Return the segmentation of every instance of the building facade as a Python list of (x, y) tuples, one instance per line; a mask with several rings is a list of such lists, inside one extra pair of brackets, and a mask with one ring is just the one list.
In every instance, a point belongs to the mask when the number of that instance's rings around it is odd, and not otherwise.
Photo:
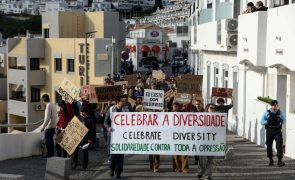
[(130, 30), (128, 36), (127, 34), (126, 43), (126, 48), (128, 49), (130, 57), (130, 60), (132, 60), (135, 70), (139, 70), (140, 68), (139, 63), (140, 65), (140, 60), (145, 57), (149, 57), (153, 56), (157, 58), (159, 61), (163, 61), (164, 56), (163, 47), (165, 47), (164, 40), (164, 33), (163, 28), (160, 27), (155, 25), (149, 24), (145, 24), (147, 25), (137, 25), (134, 29)]
[(286, 113), (287, 117), (287, 124), (283, 127), (284, 141), (287, 156), (295, 158), (295, 145), (291, 142), (295, 137), (295, 126), (292, 120), (294, 117), (294, 85), (294, 64), (291, 60), (295, 52), (291, 50), (294, 45), (294, 31), (288, 31), (295, 26), (293, 19), (295, 10), (295, 4), (291, 1), (279, 1), (271, 0), (262, 2), (269, 8), (268, 11), (261, 11), (248, 14), (241, 14), (246, 8), (248, 1), (201, 1), (195, 1), (194, 9), (191, 6), (190, 25), (190, 53), (191, 65), (195, 67), (195, 73), (203, 74), (203, 98), (205, 103), (212, 102), (211, 93), (212, 87), (224, 87), (233, 88), (233, 100), (228, 99), (227, 103), (233, 102), (234, 107), (230, 112), (228, 118), (228, 128), (232, 131), (260, 145), (265, 146), (265, 131), (264, 127), (260, 125), (260, 120), (264, 111), (271, 106), (257, 99), (260, 97), (267, 97), (278, 100), (282, 111)]
[[(35, 38), (30, 36), (23, 38), (9, 38), (7, 41), (7, 48), (8, 52), (7, 56), (8, 64), (7, 70), (8, 118), (8, 124), (27, 124), (36, 122), (44, 118), (44, 107), (40, 102), (40, 97), (45, 93), (49, 94), (52, 102), (58, 102), (61, 98), (56, 91), (62, 80), (66, 77), (78, 87), (88, 84), (104, 84), (104, 79), (110, 71), (118, 72), (119, 64), (117, 57), (117, 52), (120, 51), (119, 46), (122, 42), (113, 40), (109, 37), (115, 36), (117, 40), (121, 35), (119, 32), (120, 26), (124, 27), (119, 21), (118, 17), (118, 13), (113, 13), (105, 14), (104, 12), (88, 13), (58, 12), (60, 13), (45, 13), (42, 18), (43, 38)], [(32, 131), (37, 127), (29, 126), (31, 127), (15, 129), (22, 131)], [(110, 17), (112, 20), (112, 30), (106, 22), (110, 21)], [(79, 22), (77, 20), (69, 21), (72, 17), (81, 18)], [(93, 36), (84, 37), (87, 32), (92, 32)], [(82, 28), (80, 32), (78, 28)], [(114, 28), (115, 24), (118, 27)]]

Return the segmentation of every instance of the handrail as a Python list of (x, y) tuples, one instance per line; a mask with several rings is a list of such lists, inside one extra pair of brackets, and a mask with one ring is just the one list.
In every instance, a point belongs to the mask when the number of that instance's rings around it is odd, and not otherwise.
[(34, 126), (39, 124), (45, 120), (43, 119), (39, 121), (34, 123), (24, 124), (0, 124), (0, 127), (23, 127)]

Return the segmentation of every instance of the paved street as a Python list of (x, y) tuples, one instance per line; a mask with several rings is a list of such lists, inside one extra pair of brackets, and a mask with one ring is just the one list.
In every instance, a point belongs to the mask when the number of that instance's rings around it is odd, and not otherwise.
[[(270, 167), (267, 165), (268, 161), (267, 161), (265, 149), (256, 145), (233, 134), (227, 134), (227, 140), (229, 145), (233, 145), (235, 153), (234, 160), (224, 160), (220, 158), (215, 160), (215, 166), (213, 175), (213, 179), (246, 179), (283, 179), (290, 180), (295, 179), (295, 160), (291, 160), (290, 158), (285, 158), (286, 166), (280, 168), (276, 166)], [(193, 164), (193, 158), (190, 158), (190, 171), (186, 174), (172, 172), (172, 163), (171, 156), (161, 156), (160, 173), (154, 173), (149, 170), (148, 156), (138, 155), (126, 155), (125, 162), (124, 172), (122, 175), (122, 179), (130, 180), (151, 179), (161, 179), (166, 180), (173, 179), (184, 179), (188, 180), (192, 179), (196, 179), (196, 174), (198, 170), (197, 166)], [(26, 180), (39, 179), (44, 179), (46, 160), (39, 157), (31, 157), (27, 158), (24, 158), (12, 160), (8, 160), (0, 162), (0, 173), (23, 174)], [(78, 180), (79, 179), (113, 179), (108, 177), (108, 165), (105, 163), (106, 155), (102, 145), (100, 148), (94, 151), (90, 151), (90, 158), (89, 168), (85, 171), (81, 171), (81, 167), (79, 167), (71, 173), (70, 179)]]

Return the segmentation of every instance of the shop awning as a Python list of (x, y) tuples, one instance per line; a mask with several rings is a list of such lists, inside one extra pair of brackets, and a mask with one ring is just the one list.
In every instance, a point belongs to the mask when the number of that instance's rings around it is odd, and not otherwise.
[(144, 52), (149, 52), (150, 50), (150, 48), (146, 45), (144, 45), (141, 47), (141, 51)]
[(152, 51), (157, 53), (160, 52), (161, 48), (157, 45), (155, 45), (152, 47)]

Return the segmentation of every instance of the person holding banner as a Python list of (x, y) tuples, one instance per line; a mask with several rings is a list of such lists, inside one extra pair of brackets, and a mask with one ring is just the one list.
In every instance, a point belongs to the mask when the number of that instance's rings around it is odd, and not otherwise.
[(88, 164), (88, 149), (89, 145), (93, 142), (93, 138), (94, 128), (93, 121), (89, 113), (89, 108), (86, 106), (82, 106), (81, 111), (81, 115), (79, 116), (79, 120), (84, 124), (89, 131), (87, 133), (83, 139), (80, 144), (81, 145), (77, 147), (74, 153), (73, 162), (72, 168), (74, 169), (77, 167), (78, 163), (78, 155), (79, 149), (80, 147), (83, 151), (83, 170), (85, 170), (87, 168)]
[(122, 96), (116, 98), (116, 105), (112, 106), (107, 112), (104, 124), (108, 132), (108, 150), (110, 161), (110, 174), (109, 172), (110, 177), (113, 177), (115, 173), (116, 175), (116, 177), (119, 178), (121, 177), (121, 173), (123, 172), (124, 156), (124, 154), (110, 154), (111, 136), (111, 134), (113, 130), (111, 126), (112, 122), (112, 117), (115, 112), (125, 112), (124, 104), (124, 97)]
[[(198, 178), (201, 179), (204, 175), (205, 179), (206, 180), (211, 180), (212, 178), (212, 173), (214, 162), (214, 156), (200, 156), (199, 159), (199, 167), (200, 169), (198, 174)], [(209, 113), (215, 112), (215, 105), (213, 104), (208, 104), (205, 109), (205, 112), (211, 112)]]
[[(229, 104), (230, 105), (223, 105), (225, 104), (225, 100), (222, 98), (218, 98), (217, 101), (218, 106), (217, 104), (216, 107), (216, 112), (225, 113), (229, 114), (228, 113), (228, 111), (233, 107), (233, 103)], [(231, 101), (232, 102), (233, 102), (233, 96)]]
[[(173, 155), (173, 170), (176, 172), (180, 172), (187, 173), (188, 171), (188, 156), (180, 155)], [(174, 102), (172, 108), (172, 112), (180, 112), (180, 104), (178, 102)]]
[[(192, 109), (193, 112), (204, 112), (204, 108), (203, 108), (201, 100), (196, 100)], [(198, 165), (199, 161), (199, 156), (195, 156), (195, 165)]]

